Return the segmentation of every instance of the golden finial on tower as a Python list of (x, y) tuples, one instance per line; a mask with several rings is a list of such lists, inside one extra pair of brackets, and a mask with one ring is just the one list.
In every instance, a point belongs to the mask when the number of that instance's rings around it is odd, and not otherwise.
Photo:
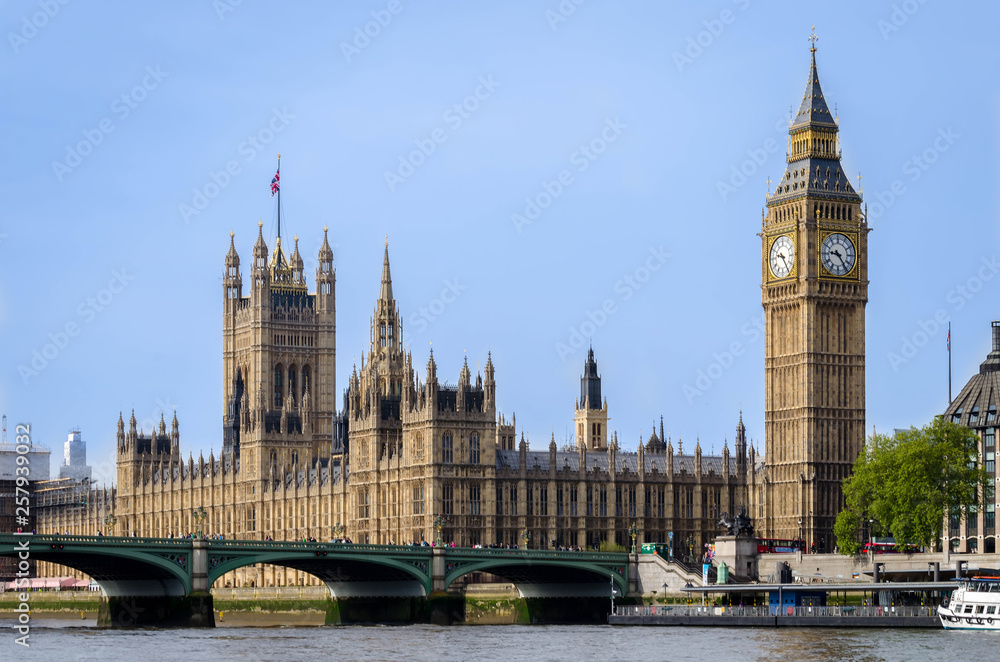
[(262, 222), (263, 221), (259, 219), (258, 222), (258, 227), (261, 228), (263, 224)]
[(766, 181), (767, 181), (767, 191), (769, 195), (770, 193), (770, 186), (772, 182), (772, 181), (769, 176)]
[(296, 233), (293, 238), (296, 243), (299, 239), (298, 235)]
[(818, 38), (815, 32), (815, 23), (812, 26), (812, 33), (809, 38), (811, 45), (810, 51), (814, 54), (816, 51), (815, 43)]
[(326, 225), (324, 225), (323, 230), (325, 234), (328, 230), (328, 226)]
[(387, 249), (388, 243), (388, 236), (386, 233), (385, 238), (385, 246)]
[(863, 194), (862, 179), (862, 175), (860, 170), (859, 169), (857, 177), (858, 183), (858, 193), (859, 195)]
[(230, 235), (231, 238), (235, 237), (234, 236), (234, 231), (231, 230)]
[(277, 155), (278, 160), (279, 159), (281, 158), (281, 154), (279, 152)]

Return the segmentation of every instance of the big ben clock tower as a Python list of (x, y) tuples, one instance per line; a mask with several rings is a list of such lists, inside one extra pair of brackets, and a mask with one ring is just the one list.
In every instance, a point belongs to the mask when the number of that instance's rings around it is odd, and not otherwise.
[(798, 113), (790, 123), (787, 168), (776, 189), (768, 196), (762, 231), (762, 302), (766, 318), (765, 363), (765, 477), (762, 506), (763, 528), (769, 538), (804, 538), (807, 544), (832, 550), (834, 522), (843, 505), (842, 485), (863, 447), (865, 428), (865, 307), (867, 300), (867, 225), (860, 196), (842, 169), (837, 120), (831, 115), (817, 76), (814, 35), (809, 78)]

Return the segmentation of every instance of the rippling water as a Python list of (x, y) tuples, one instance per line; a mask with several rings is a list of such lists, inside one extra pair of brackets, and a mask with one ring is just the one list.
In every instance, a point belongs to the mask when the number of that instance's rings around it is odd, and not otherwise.
[(393, 660), (436, 661), (474, 658), (503, 662), (581, 659), (587, 660), (770, 661), (848, 660), (862, 662), (915, 660), (933, 662), (956, 660), (983, 662), (996, 659), (1000, 644), (1000, 632), (974, 632), (904, 629), (783, 629), (575, 626), (464, 626), (440, 627), (423, 625), (400, 627), (221, 627), (214, 630), (100, 630), (68, 621), (38, 619), (33, 622), (29, 649), (14, 645), (10, 621), (1, 621), (0, 660), (40, 659), (53, 660), (126, 660), (132, 662), (181, 659), (186, 661), (243, 659), (248, 662), (259, 660)]

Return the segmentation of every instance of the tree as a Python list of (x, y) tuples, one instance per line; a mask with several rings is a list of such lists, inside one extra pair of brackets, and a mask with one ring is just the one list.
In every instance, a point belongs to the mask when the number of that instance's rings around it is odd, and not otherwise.
[(874, 434), (867, 442), (864, 450), (855, 463), (852, 475), (843, 484), (847, 507), (838, 515), (834, 529), (839, 550), (846, 555), (854, 555), (861, 548), (860, 536), (867, 521), (873, 520), (871, 535), (890, 533), (899, 545), (910, 544), (932, 547), (941, 536), (945, 514), (965, 511), (971, 506), (981, 506), (986, 499), (992, 497), (992, 480), (978, 460), (978, 435), (972, 430), (937, 417), (931, 424), (921, 429), (911, 428), (890, 436)]

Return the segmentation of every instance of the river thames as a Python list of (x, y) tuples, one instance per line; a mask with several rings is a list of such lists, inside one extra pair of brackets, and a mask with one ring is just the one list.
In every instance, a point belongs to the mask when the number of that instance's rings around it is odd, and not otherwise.
[(1000, 645), (1000, 632), (982, 632), (909, 629), (776, 629), (667, 627), (553, 626), (466, 626), (222, 627), (204, 630), (100, 630), (54, 619), (34, 619), (28, 649), (14, 644), (10, 620), (3, 621), (6, 638), (0, 659), (93, 660), (128, 660), (132, 662), (159, 660), (256, 660), (311, 661), (334, 655), (339, 660), (393, 660), (436, 661), (475, 658), (505, 662), (580, 659), (610, 660), (615, 659), (717, 662), (724, 660), (771, 661), (851, 660), (860, 662), (982, 660), (995, 659)]

